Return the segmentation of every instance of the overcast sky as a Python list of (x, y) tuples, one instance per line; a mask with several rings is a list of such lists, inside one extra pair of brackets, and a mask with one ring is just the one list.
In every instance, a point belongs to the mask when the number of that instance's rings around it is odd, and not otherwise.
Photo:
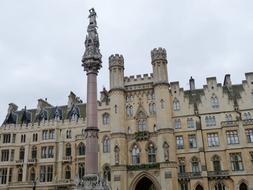
[(1, 82), (0, 89), (0, 124), (5, 119), (9, 102), (14, 102), (21, 110), (25, 105), (29, 108), (36, 108), (38, 98), (47, 98), (52, 105), (59, 105), (66, 104), (70, 90), (85, 100), (86, 94), (86, 76), (81, 65), (81, 58), (84, 51), (84, 43), (88, 21), (88, 10), (93, 6), (96, 10), (101, 49), (103, 56), (103, 67), (99, 73), (98, 82), (99, 91), (104, 86), (109, 88), (108, 71), (108, 58), (111, 54), (118, 53), (123, 54), (125, 61), (125, 75), (133, 75), (153, 72), (150, 62), (150, 51), (157, 46), (166, 48), (169, 62), (168, 67), (170, 81), (180, 81), (181, 86), (188, 90), (188, 80), (192, 75), (196, 81), (197, 88), (201, 88), (206, 82), (206, 77), (216, 76), (219, 82), (223, 83), (223, 78), (226, 73), (231, 73), (232, 83), (241, 83), (245, 78), (244, 73), (253, 71), (253, 0), (247, 0), (124, 0), (10, 0), (0, 0), (0, 78)]

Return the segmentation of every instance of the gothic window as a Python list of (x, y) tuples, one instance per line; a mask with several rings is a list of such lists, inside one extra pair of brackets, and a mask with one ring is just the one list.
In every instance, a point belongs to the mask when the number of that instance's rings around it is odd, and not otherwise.
[(47, 182), (51, 182), (53, 178), (53, 165), (48, 165), (47, 168)]
[(253, 129), (246, 129), (245, 131), (247, 139), (248, 144), (249, 143), (253, 143)]
[(232, 115), (230, 114), (226, 114), (225, 116), (225, 120), (228, 122), (233, 120)]
[(81, 142), (78, 146), (78, 155), (85, 155), (85, 145)]
[(49, 146), (48, 149), (48, 158), (54, 158), (54, 146)]
[(127, 118), (128, 117), (132, 117), (133, 115), (133, 106), (130, 105), (126, 107)]
[(195, 120), (194, 122), (193, 118), (187, 118), (187, 127), (190, 128), (195, 128)]
[(173, 101), (173, 110), (176, 111), (180, 111), (180, 103), (178, 99), (176, 97)]
[(25, 143), (26, 141), (26, 135), (24, 134), (22, 135), (21, 136), (21, 143)]
[(66, 143), (65, 156), (69, 157), (67, 156), (71, 156), (71, 144), (69, 142), (67, 145)]
[(181, 172), (181, 174), (186, 172), (185, 167), (185, 158), (183, 157), (179, 157), (178, 161), (179, 159), (179, 167), (178, 168), (180, 174)]
[(138, 131), (146, 131), (146, 119), (139, 119), (137, 122)]
[(216, 109), (219, 108), (219, 102), (218, 98), (214, 93), (211, 98), (211, 104), (212, 108)]
[(156, 161), (156, 151), (154, 146), (151, 142), (148, 146), (148, 151), (147, 149), (148, 157), (148, 162), (151, 163), (155, 163)]
[(35, 181), (36, 175), (34, 167), (33, 166), (30, 170), (30, 181)]
[(202, 186), (200, 185), (198, 185), (195, 190), (204, 190)]
[(223, 182), (217, 182), (215, 185), (215, 190), (227, 190), (227, 189)]
[(155, 114), (156, 112), (156, 108), (155, 103), (149, 103), (149, 113), (151, 114)]
[(36, 133), (34, 133), (33, 136), (33, 142), (37, 142), (38, 138), (38, 134)]
[(111, 172), (110, 167), (106, 165), (104, 168), (103, 172), (104, 176), (104, 180), (105, 179), (110, 182), (111, 180)]
[(48, 147), (44, 146), (42, 147), (41, 148), (41, 158), (46, 158), (47, 157), (47, 153), (46, 152), (47, 148)]
[(180, 187), (181, 189), (179, 190), (188, 190), (188, 185), (187, 181), (184, 181), (180, 182)]
[(7, 168), (0, 168), (0, 184), (6, 184), (7, 180)]
[(244, 183), (241, 183), (239, 189), (240, 190), (248, 190), (248, 186)]
[(197, 148), (197, 141), (196, 136), (194, 133), (193, 135), (189, 135), (188, 137), (189, 141), (189, 148)]
[(205, 118), (205, 122), (207, 127), (212, 126), (216, 126), (216, 120), (215, 116), (206, 116)]
[(38, 147), (34, 146), (32, 148), (32, 156), (31, 154), (32, 158), (32, 159), (36, 159), (37, 157), (37, 148)]
[(251, 113), (249, 112), (244, 112), (243, 117), (244, 115), (244, 120), (251, 120), (252, 118)]
[(164, 109), (165, 105), (164, 106), (165, 103), (163, 99), (162, 98), (160, 102), (161, 106), (161, 109)]
[(138, 164), (140, 164), (140, 150), (136, 144), (133, 146), (132, 153), (132, 163), (133, 165)]
[(108, 113), (104, 113), (102, 117), (103, 121), (103, 125), (108, 125), (109, 123), (109, 114)]
[[(12, 175), (13, 171), (12, 173), (13, 169), (11, 168), (9, 168), (9, 177), (8, 182), (12, 182)], [(6, 170), (6, 178), (7, 176), (7, 168), (6, 168), (2, 170)], [(2, 185), (4, 181), (3, 182), (3, 177), (2, 180)], [(0, 170), (1, 170), (1, 169), (0, 168)], [(1, 172), (0, 171), (0, 173), (1, 173)], [(5, 178), (5, 180), (6, 180), (6, 179)]]
[(40, 182), (45, 182), (46, 180), (46, 166), (40, 166)]
[(238, 133), (236, 130), (231, 130), (233, 131), (226, 131), (227, 141), (228, 144), (239, 144), (239, 140)]
[(181, 120), (179, 119), (175, 119), (175, 129), (177, 129), (181, 128)]
[(207, 134), (208, 146), (211, 147), (219, 146), (219, 138), (218, 133), (209, 133)]
[(216, 171), (221, 171), (221, 167), (220, 158), (218, 155), (214, 155), (212, 158), (213, 166), (213, 170)]
[(108, 136), (105, 136), (103, 142), (103, 153), (109, 153), (110, 151), (110, 141)]
[(176, 141), (177, 149), (183, 149), (184, 147), (184, 143), (183, 136), (176, 136)]
[(83, 163), (79, 163), (78, 166), (78, 175), (79, 179), (83, 179), (83, 178), (85, 174), (85, 165)]
[(19, 168), (18, 171), (18, 182), (21, 182), (22, 180), (23, 175), (23, 171), (22, 168)]
[(243, 163), (241, 155), (241, 153), (232, 153), (230, 154), (230, 158), (231, 166), (233, 171), (242, 171), (244, 170)]
[(65, 169), (65, 179), (71, 179), (71, 169), (69, 165), (67, 165)]
[(24, 160), (25, 152), (25, 151), (24, 147), (21, 147), (19, 153), (19, 160)]
[(66, 133), (66, 138), (69, 139), (71, 138), (71, 130), (67, 130)]
[(199, 161), (200, 160), (196, 157), (193, 157), (191, 161), (192, 167), (192, 172), (196, 173), (200, 172)]

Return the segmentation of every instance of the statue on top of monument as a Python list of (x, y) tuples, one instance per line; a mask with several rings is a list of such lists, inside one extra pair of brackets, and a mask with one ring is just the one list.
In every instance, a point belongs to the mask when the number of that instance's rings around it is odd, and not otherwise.
[[(96, 19), (97, 15), (94, 8), (91, 8), (89, 11), (90, 15), (87, 17), (90, 19), (89, 22), (89, 26), (92, 27), (97, 27), (97, 24)], [(89, 27), (88, 28), (89, 30)]]

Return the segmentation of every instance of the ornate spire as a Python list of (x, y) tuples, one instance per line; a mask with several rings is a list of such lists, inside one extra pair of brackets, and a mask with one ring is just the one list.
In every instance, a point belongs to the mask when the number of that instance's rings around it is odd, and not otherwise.
[(99, 39), (97, 31), (97, 24), (96, 19), (97, 15), (94, 9), (95, 8), (93, 8), (89, 10), (89, 24), (87, 30), (88, 34), (86, 35), (85, 44), (85, 51), (82, 60), (83, 64), (81, 65), (84, 67), (84, 71), (93, 71), (98, 72), (98, 70), (102, 67), (101, 62), (102, 64), (102, 56), (100, 52), (99, 45)]

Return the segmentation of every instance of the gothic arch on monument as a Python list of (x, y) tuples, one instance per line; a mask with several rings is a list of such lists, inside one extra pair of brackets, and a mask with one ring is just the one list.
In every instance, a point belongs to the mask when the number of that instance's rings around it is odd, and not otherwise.
[(131, 184), (129, 189), (134, 190), (162, 190), (161, 187), (156, 178), (147, 172), (143, 172), (139, 174), (134, 178), (134, 179)]

